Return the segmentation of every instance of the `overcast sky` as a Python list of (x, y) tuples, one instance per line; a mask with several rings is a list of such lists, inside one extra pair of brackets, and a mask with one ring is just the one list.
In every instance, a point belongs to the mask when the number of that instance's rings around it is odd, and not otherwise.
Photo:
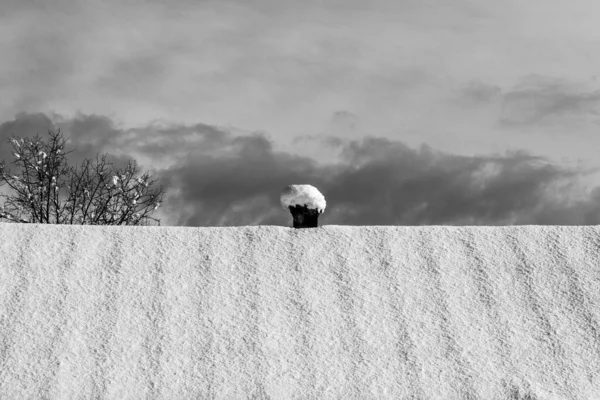
[(278, 207), (279, 194), (285, 185), (307, 183), (320, 189), (329, 203), (320, 224), (380, 225), (487, 224), (600, 224), (600, 164), (595, 157), (600, 145), (600, 59), (599, 2), (592, 0), (508, 0), (504, 1), (380, 0), (132, 1), (1, 0), (0, 15), (0, 159), (12, 162), (8, 136), (26, 137), (61, 127), (79, 158), (106, 152), (121, 160), (134, 159), (169, 188), (161, 216), (163, 225), (216, 226), (266, 224), (291, 225), (291, 216)]

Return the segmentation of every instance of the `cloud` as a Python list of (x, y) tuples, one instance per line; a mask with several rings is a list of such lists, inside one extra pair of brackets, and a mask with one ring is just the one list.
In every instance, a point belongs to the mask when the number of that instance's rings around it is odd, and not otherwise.
[[(335, 180), (323, 192), (332, 206), (332, 213), (339, 213), (336, 217), (348, 224), (383, 224), (406, 225), (455, 224), (487, 224), (491, 225), (518, 224), (584, 224), (583, 217), (568, 205), (570, 200), (558, 197), (559, 190), (576, 191), (576, 178), (594, 171), (575, 171), (553, 166), (544, 157), (533, 156), (523, 152), (510, 152), (503, 156), (494, 155), (465, 157), (438, 152), (425, 145), (418, 150), (409, 148), (402, 143), (378, 138), (370, 138), (362, 141), (351, 141), (345, 145), (342, 154), (348, 167), (339, 169)], [(555, 214), (548, 213), (551, 208)]]
[(360, 119), (357, 115), (351, 112), (345, 111), (335, 111), (332, 117), (331, 122), (334, 128), (345, 130), (354, 130), (359, 126)]
[(4, 159), (6, 167), (10, 167), (10, 165), (14, 159), (12, 147), (8, 141), (12, 136), (23, 138), (27, 137), (32, 138), (38, 133), (43, 138), (49, 130), (54, 130), (55, 126), (50, 117), (42, 113), (18, 113), (13, 120), (7, 121), (0, 123), (0, 162)]
[(333, 151), (339, 151), (341, 162), (331, 165), (320, 165), (310, 158), (276, 150), (269, 136), (260, 132), (233, 134), (223, 128), (207, 125), (153, 124), (131, 129), (122, 129), (107, 116), (81, 114), (74, 118), (23, 113), (0, 125), (1, 155), (7, 157), (6, 141), (9, 136), (33, 136), (34, 131), (59, 126), (71, 138), (69, 144), (79, 159), (108, 151), (122, 164), (128, 159), (138, 160), (142, 171), (151, 170), (154, 178), (167, 187), (167, 197), (160, 217), (166, 225), (195, 226), (223, 226), (261, 224), (291, 226), (291, 216), (280, 209), (279, 194), (288, 184), (311, 184), (324, 194), (328, 204), (327, 210), (320, 218), (321, 224), (374, 225), (466, 225), (554, 224), (583, 225), (600, 223), (600, 186), (588, 192), (578, 185), (578, 179), (599, 169), (568, 169), (553, 164), (550, 160), (521, 151), (490, 155), (460, 156), (437, 151), (425, 145), (417, 149), (411, 148), (399, 141), (374, 137), (357, 140), (335, 137), (309, 137), (303, 139), (317, 142)]
[(170, 69), (168, 58), (163, 54), (159, 52), (146, 51), (130, 55), (126, 58), (115, 60), (109, 68), (107, 72), (103, 72), (101, 76), (95, 80), (94, 85), (98, 92), (110, 95), (135, 98), (156, 96), (157, 91), (160, 87), (160, 83), (167, 79)]
[[(282, 213), (278, 202), (281, 190), (289, 184), (300, 183), (309, 183), (318, 187), (324, 184), (325, 176), (320, 175), (321, 171), (311, 159), (274, 151), (271, 142), (265, 137), (259, 134), (238, 137), (234, 137), (223, 131), (218, 138), (212, 138), (213, 146), (216, 142), (221, 145), (217, 154), (202, 150), (204, 140), (196, 144), (185, 161), (165, 170), (161, 175), (167, 180), (173, 183), (179, 190), (178, 197), (173, 207), (177, 209), (187, 207), (192, 209), (189, 216), (178, 222), (184, 225), (214, 225), (233, 209), (246, 209), (248, 214), (238, 213), (237, 222), (260, 219), (262, 224), (285, 225), (288, 218)], [(251, 205), (261, 202), (263, 207), (256, 209)]]
[(480, 103), (484, 103), (492, 101), (499, 97), (501, 93), (501, 89), (499, 86), (486, 84), (480, 81), (471, 81), (465, 88), (462, 93), (465, 98), (474, 102)]
[[(3, 100), (0, 100), (1, 110), (17, 111), (42, 109), (46, 104), (46, 99), (50, 97), (61, 97), (60, 93), (70, 92), (69, 81), (76, 76), (78, 46), (80, 42), (80, 35), (76, 32), (82, 26), (68, 14), (57, 11), (68, 5), (56, 3), (51, 6), (38, 1), (34, 3), (10, 1), (3, 5), (0, 14), (0, 33), (4, 40), (0, 40), (0, 49), (2, 50), (4, 62), (0, 64), (0, 84), (3, 88)], [(69, 7), (74, 14), (79, 8), (75, 3)]]
[(590, 90), (562, 80), (537, 76), (530, 76), (512, 90), (507, 92), (503, 95), (500, 122), (501, 126), (517, 126), (552, 123), (568, 120), (585, 120), (596, 119), (600, 109), (600, 90)]

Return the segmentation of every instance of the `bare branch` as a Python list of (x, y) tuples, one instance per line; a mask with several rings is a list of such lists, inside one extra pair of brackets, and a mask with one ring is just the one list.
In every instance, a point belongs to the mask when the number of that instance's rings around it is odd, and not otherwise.
[[(11, 138), (15, 159), (12, 163), (21, 170), (20, 176), (14, 175), (5, 169), (4, 162), (0, 163), (0, 185), (7, 184), (15, 193), (6, 197), (4, 204), (0, 209), (0, 218), (13, 222), (63, 223), (80, 224), (142, 225), (150, 221), (161, 222), (148, 216), (156, 211), (164, 196), (163, 188), (151, 191), (149, 189), (156, 181), (149, 181), (149, 173), (144, 173), (141, 177), (137, 177), (137, 163), (130, 161), (124, 171), (114, 168), (113, 164), (107, 162), (106, 155), (96, 155), (96, 163), (86, 159), (78, 170), (67, 165), (66, 155), (73, 151), (64, 151), (66, 142), (59, 130), (55, 133), (49, 130), (50, 141), (45, 144), (38, 135), (33, 139)], [(66, 199), (61, 198), (62, 189), (66, 191)], [(29, 215), (29, 219), (21, 218), (22, 213)]]

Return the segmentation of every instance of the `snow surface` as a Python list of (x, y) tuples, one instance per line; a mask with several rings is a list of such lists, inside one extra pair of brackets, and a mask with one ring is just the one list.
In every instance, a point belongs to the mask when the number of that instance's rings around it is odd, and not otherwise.
[(289, 206), (293, 206), (298, 205), (302, 206), (306, 205), (310, 209), (317, 209), (319, 213), (323, 213), (326, 207), (326, 202), (324, 196), (320, 193), (318, 189), (311, 185), (289, 185), (282, 191), (280, 199), (282, 207), (287, 211)]
[(377, 227), (325, 226), (309, 230), (272, 226), (220, 228), (79, 226), (0, 223), (0, 399), (459, 399), (600, 399), (600, 226), (417, 227)]

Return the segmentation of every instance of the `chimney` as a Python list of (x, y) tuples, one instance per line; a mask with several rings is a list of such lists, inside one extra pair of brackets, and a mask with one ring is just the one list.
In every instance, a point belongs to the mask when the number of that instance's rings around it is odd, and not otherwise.
[(318, 216), (324, 212), (326, 205), (325, 198), (314, 186), (308, 185), (289, 185), (283, 191), (280, 198), (282, 207), (289, 210), (293, 218), (293, 227), (297, 229), (304, 228), (314, 228), (318, 227)]

